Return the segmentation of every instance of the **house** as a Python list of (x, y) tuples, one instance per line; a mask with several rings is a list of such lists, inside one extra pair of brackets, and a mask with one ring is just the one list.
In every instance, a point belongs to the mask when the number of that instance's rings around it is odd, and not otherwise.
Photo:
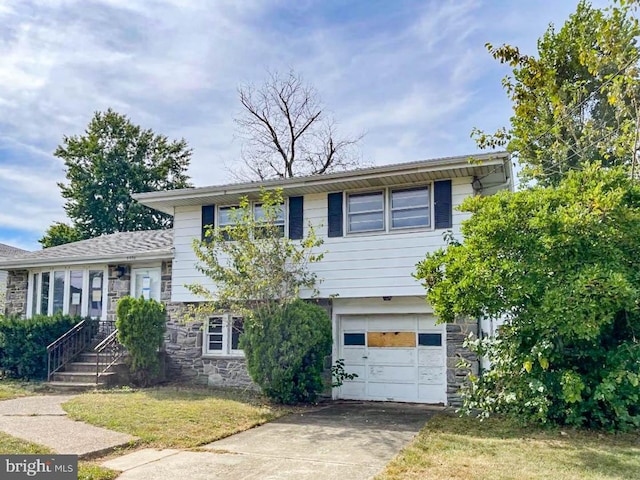
[(427, 253), (445, 245), (444, 234), (451, 232), (460, 239), (460, 224), (468, 215), (455, 209), (467, 196), (491, 194), (512, 187), (512, 165), (507, 152), (434, 159), (323, 175), (136, 194), (135, 198), (142, 204), (174, 216), (174, 230), (118, 233), (24, 254), (13, 259), (0, 261), (0, 269), (9, 270), (7, 312), (28, 316), (59, 311), (97, 317), (104, 322), (114, 322), (117, 299), (128, 294), (159, 299), (167, 305), (168, 327), (165, 345), (173, 377), (211, 385), (252, 386), (238, 342), (243, 319), (234, 311), (185, 322), (190, 306), (202, 301), (184, 285), (198, 283), (214, 288), (210, 280), (197, 271), (193, 240), (201, 237), (208, 225), (225, 225), (228, 211), (246, 195), (259, 213), (259, 189), (281, 188), (285, 197), (281, 221), (284, 234), (294, 239), (301, 238), (311, 224), (323, 241), (324, 260), (310, 266), (319, 278), (320, 303), (330, 312), (333, 328), (333, 359), (344, 358), (346, 371), (359, 375), (333, 391), (333, 398), (454, 404), (460, 403), (457, 392), (467, 372), (456, 367), (461, 356), (476, 361), (462, 344), (469, 332), (479, 333), (477, 322), (438, 325), (432, 309), (425, 301), (425, 289), (412, 276), (416, 265)]
[(143, 296), (169, 302), (170, 296), (172, 247), (173, 237), (171, 230), (126, 232), (112, 234), (31, 252), (24, 252), (11, 258), (0, 259), (0, 269), (8, 270), (6, 314), (30, 317), (36, 314), (52, 315), (58, 312), (72, 315), (89, 316), (111, 324), (115, 323), (115, 310), (118, 298), (127, 295)]
[[(0, 261), (5, 259), (9, 259), (15, 256), (26, 252), (26, 250), (20, 249), (6, 244), (0, 243)], [(0, 315), (4, 314), (6, 295), (6, 283), (8, 275), (8, 272), (4, 270), (0, 270)]]
[(347, 371), (359, 375), (333, 392), (334, 398), (454, 404), (459, 402), (457, 392), (467, 372), (456, 368), (461, 356), (475, 361), (462, 344), (469, 332), (479, 333), (477, 322), (438, 325), (432, 309), (425, 301), (425, 289), (412, 276), (416, 264), (427, 253), (445, 245), (444, 234), (450, 231), (459, 238), (461, 222), (468, 216), (455, 209), (467, 196), (493, 194), (499, 190), (512, 188), (512, 166), (508, 153), (487, 154), (435, 159), (314, 176), (137, 194), (135, 198), (142, 204), (174, 216), (174, 250), (171, 279), (171, 312), (167, 350), (182, 375), (213, 385), (242, 385), (248, 382), (242, 353), (237, 346), (243, 319), (235, 312), (227, 312), (186, 325), (182, 321), (186, 306), (202, 301), (184, 286), (198, 282), (213, 290), (212, 282), (196, 270), (196, 259), (192, 245), (194, 238), (201, 238), (207, 225), (221, 226), (227, 222), (229, 211), (246, 195), (259, 213), (259, 188), (281, 188), (285, 197), (282, 220), (283, 233), (294, 239), (301, 238), (311, 224), (323, 241), (324, 260), (309, 267), (323, 280), (319, 286), (321, 303), (330, 312), (333, 328), (333, 359), (344, 358)]

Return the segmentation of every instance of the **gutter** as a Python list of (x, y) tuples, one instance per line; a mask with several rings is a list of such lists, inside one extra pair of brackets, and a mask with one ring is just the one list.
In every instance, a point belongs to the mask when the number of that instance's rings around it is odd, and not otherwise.
[(144, 261), (148, 261), (169, 260), (173, 258), (173, 254), (171, 250), (163, 250), (161, 251), (133, 253), (128, 255), (123, 255), (85, 256), (81, 257), (73, 256), (50, 258), (18, 259), (10, 261), (0, 262), (0, 270), (12, 270), (24, 268), (29, 268), (55, 266), (82, 265), (95, 264), (126, 263)]

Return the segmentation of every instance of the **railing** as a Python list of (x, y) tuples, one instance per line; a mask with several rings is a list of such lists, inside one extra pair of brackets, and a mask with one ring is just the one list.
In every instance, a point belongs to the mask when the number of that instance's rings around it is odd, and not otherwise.
[(96, 332), (97, 322), (89, 320), (82, 320), (63, 335), (47, 346), (48, 366), (47, 370), (48, 372), (47, 379), (51, 382), (52, 375), (63, 367), (89, 346), (93, 340)]
[(116, 329), (111, 332), (105, 339), (94, 348), (94, 352), (96, 353), (96, 384), (99, 384), (100, 376), (104, 373), (120, 359), (125, 354), (126, 350), (124, 346), (117, 339), (118, 330)]

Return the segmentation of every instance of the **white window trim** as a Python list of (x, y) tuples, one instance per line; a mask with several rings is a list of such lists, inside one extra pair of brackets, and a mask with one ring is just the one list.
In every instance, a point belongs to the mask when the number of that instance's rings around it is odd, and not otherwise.
[[(395, 185), (383, 188), (360, 190), (346, 191), (344, 195), (345, 200), (343, 203), (343, 230), (346, 236), (384, 235), (392, 233), (409, 233), (415, 231), (430, 231), (434, 230), (434, 182), (427, 182), (425, 183), (415, 184)], [(392, 227), (391, 208), (391, 192), (401, 190), (418, 189), (425, 186), (429, 192), (429, 224), (425, 226)], [(385, 225), (383, 229), (360, 231), (349, 231), (349, 213), (348, 208), (349, 196), (361, 194), (381, 192), (383, 192), (383, 213)]]
[[(223, 314), (216, 314), (208, 316), (203, 325), (202, 355), (206, 357), (214, 357), (218, 358), (223, 357), (244, 357), (244, 351), (240, 349), (232, 349), (231, 346), (232, 338), (233, 318), (243, 317), (241, 315), (229, 313)], [(209, 350), (209, 321), (215, 318), (222, 318), (222, 350)]]
[[(387, 189), (375, 189), (377, 190), (348, 192), (345, 204), (346, 215), (345, 216), (347, 233), (352, 234), (357, 234), (375, 232), (383, 232), (387, 231), (386, 210), (387, 212)], [(357, 212), (349, 212), (349, 204), (350, 198), (354, 196), (371, 195), (374, 194), (382, 194), (382, 210), (373, 210)], [(352, 231), (350, 228), (350, 221), (349, 217), (351, 214), (356, 215), (370, 213), (377, 213), (380, 212), (382, 216), (382, 228), (374, 229)]]
[[(47, 314), (52, 316), (54, 285), (54, 272), (59, 271), (64, 272), (63, 308), (62, 314), (67, 315), (69, 311), (70, 293), (69, 289), (70, 275), (71, 271), (83, 271), (83, 296), (81, 306), (81, 316), (84, 317), (88, 316), (89, 294), (89, 271), (103, 271), (102, 294), (102, 309), (100, 319), (105, 320), (107, 316), (108, 288), (108, 267), (104, 265), (96, 266), (76, 265), (72, 266), (41, 268), (30, 270), (29, 273), (27, 290), (27, 319), (35, 315), (40, 313), (42, 292), (42, 273), (50, 273), (48, 296)], [(39, 274), (36, 292), (35, 291), (37, 301), (36, 308), (36, 312), (33, 311), (33, 294), (34, 296), (33, 286), (35, 274)]]
[[(430, 229), (432, 224), (433, 189), (431, 184), (426, 185), (397, 187), (392, 187), (388, 189), (388, 210), (387, 208), (389, 230), (424, 229)], [(428, 199), (427, 207), (428, 211), (427, 225), (396, 227), (393, 226), (393, 214), (394, 210), (392, 206), (392, 198), (393, 192), (412, 190), (419, 190), (422, 189), (427, 189)], [(396, 208), (395, 211), (399, 211), (415, 209), (417, 207), (404, 207), (400, 208)]]

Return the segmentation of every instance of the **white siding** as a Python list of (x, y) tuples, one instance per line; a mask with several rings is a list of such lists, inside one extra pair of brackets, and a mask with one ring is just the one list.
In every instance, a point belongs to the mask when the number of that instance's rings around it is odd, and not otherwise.
[[(415, 270), (415, 266), (426, 254), (444, 245), (443, 234), (446, 230), (425, 229), (410, 231), (399, 231), (384, 233), (348, 235), (337, 238), (327, 238), (327, 194), (315, 194), (304, 196), (304, 223), (312, 222), (317, 234), (325, 240), (321, 250), (326, 252), (323, 261), (311, 266), (322, 281), (319, 286), (321, 297), (337, 296), (341, 298), (424, 295), (424, 289), (411, 275)], [(192, 246), (193, 239), (201, 236), (201, 207), (176, 207), (174, 216), (175, 252), (173, 270), (172, 301), (198, 301), (183, 285), (196, 282), (212, 288), (211, 282), (195, 270), (196, 259)], [(468, 216), (455, 210), (465, 197), (472, 195), (471, 178), (453, 178), (453, 233), (459, 238), (460, 223)]]

